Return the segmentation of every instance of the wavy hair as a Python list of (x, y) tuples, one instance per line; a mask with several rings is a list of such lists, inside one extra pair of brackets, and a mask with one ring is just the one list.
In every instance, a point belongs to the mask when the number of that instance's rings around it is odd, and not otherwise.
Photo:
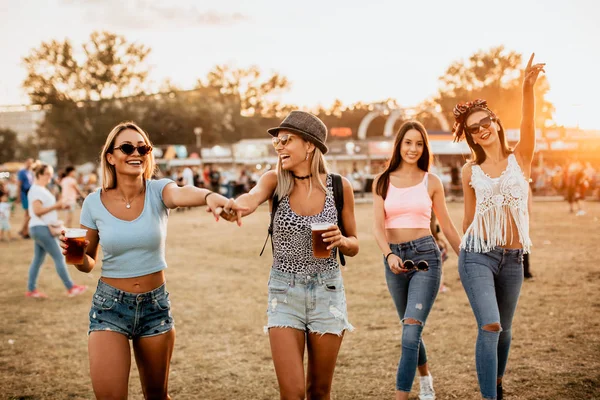
[[(114, 127), (108, 136), (101, 152), (100, 158), (102, 179), (102, 189), (105, 190), (116, 188), (116, 168), (107, 161), (107, 154), (112, 154), (114, 150), (114, 146), (116, 138), (123, 130), (130, 129), (136, 131), (142, 136), (146, 145), (153, 146), (146, 132), (132, 121), (126, 121), (128, 122), (123, 122)], [(146, 156), (147, 160), (146, 167), (143, 174), (144, 180), (148, 180), (152, 178), (156, 168), (156, 165), (153, 153), (151, 152)]]

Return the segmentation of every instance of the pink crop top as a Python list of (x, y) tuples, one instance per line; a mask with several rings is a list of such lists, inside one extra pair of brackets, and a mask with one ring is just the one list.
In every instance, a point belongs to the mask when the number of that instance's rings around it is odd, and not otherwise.
[(427, 189), (428, 173), (426, 173), (423, 181), (414, 186), (403, 188), (397, 188), (390, 182), (384, 204), (385, 216), (385, 229), (419, 228), (429, 229), (431, 220), (432, 202)]

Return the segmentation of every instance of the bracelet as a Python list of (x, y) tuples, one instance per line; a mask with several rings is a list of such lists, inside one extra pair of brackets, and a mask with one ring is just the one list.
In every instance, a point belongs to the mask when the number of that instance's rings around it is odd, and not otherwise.
[(389, 264), (388, 257), (391, 255), (395, 253), (392, 252), (388, 253), (385, 257), (386, 262), (388, 262)]
[(204, 202), (205, 200), (205, 204), (207, 204), (207, 200), (208, 196), (212, 195), (213, 194), (215, 193), (211, 191), (210, 191), (205, 195)]

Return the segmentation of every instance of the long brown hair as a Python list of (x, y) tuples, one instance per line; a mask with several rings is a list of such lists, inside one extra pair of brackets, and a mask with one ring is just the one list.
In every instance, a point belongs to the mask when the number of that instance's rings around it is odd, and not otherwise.
[(431, 154), (429, 145), (427, 132), (424, 126), (419, 121), (406, 121), (400, 128), (395, 139), (392, 155), (384, 171), (377, 177), (376, 194), (385, 199), (387, 194), (390, 179), (389, 178), (391, 173), (399, 168), (402, 162), (401, 151), (401, 144), (406, 134), (409, 130), (414, 129), (420, 132), (424, 143), (423, 153), (417, 162), (417, 166), (423, 171), (428, 172), (432, 154)]
[(498, 133), (503, 155), (506, 157), (512, 153), (513, 153), (513, 149), (508, 146), (504, 129), (500, 120), (496, 115), (487, 108), (479, 107), (473, 107), (467, 113), (464, 120), (465, 122), (463, 127), (466, 140), (471, 150), (472, 155), (471, 162), (480, 166), (485, 161), (487, 157), (485, 152), (481, 145), (475, 143), (471, 135), (466, 131), (466, 121), (469, 116), (475, 112), (480, 111), (484, 111), (492, 118), (493, 122), (496, 122), (499, 128)]

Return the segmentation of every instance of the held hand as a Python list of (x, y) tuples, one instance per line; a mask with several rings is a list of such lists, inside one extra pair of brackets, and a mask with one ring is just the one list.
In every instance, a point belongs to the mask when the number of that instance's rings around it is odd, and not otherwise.
[(322, 234), (323, 240), (324, 242), (329, 244), (326, 250), (330, 250), (336, 247), (344, 246), (343, 245), (345, 238), (341, 233), (337, 225), (332, 225), (326, 232)]
[(249, 209), (240, 205), (233, 199), (228, 199), (222, 196), (209, 196), (207, 199), (207, 211), (212, 212), (216, 220), (218, 221), (220, 217), (230, 222), (236, 221), (239, 227), (242, 223), (242, 213)]
[(405, 273), (409, 271), (403, 267), (403, 262), (401, 258), (394, 254), (392, 254), (388, 256), (387, 260), (391, 271), (395, 274)]
[(544, 67), (546, 63), (533, 64), (533, 61), (535, 53), (532, 53), (529, 60), (524, 74), (523, 89), (532, 89), (536, 82), (540, 72), (545, 72)]

